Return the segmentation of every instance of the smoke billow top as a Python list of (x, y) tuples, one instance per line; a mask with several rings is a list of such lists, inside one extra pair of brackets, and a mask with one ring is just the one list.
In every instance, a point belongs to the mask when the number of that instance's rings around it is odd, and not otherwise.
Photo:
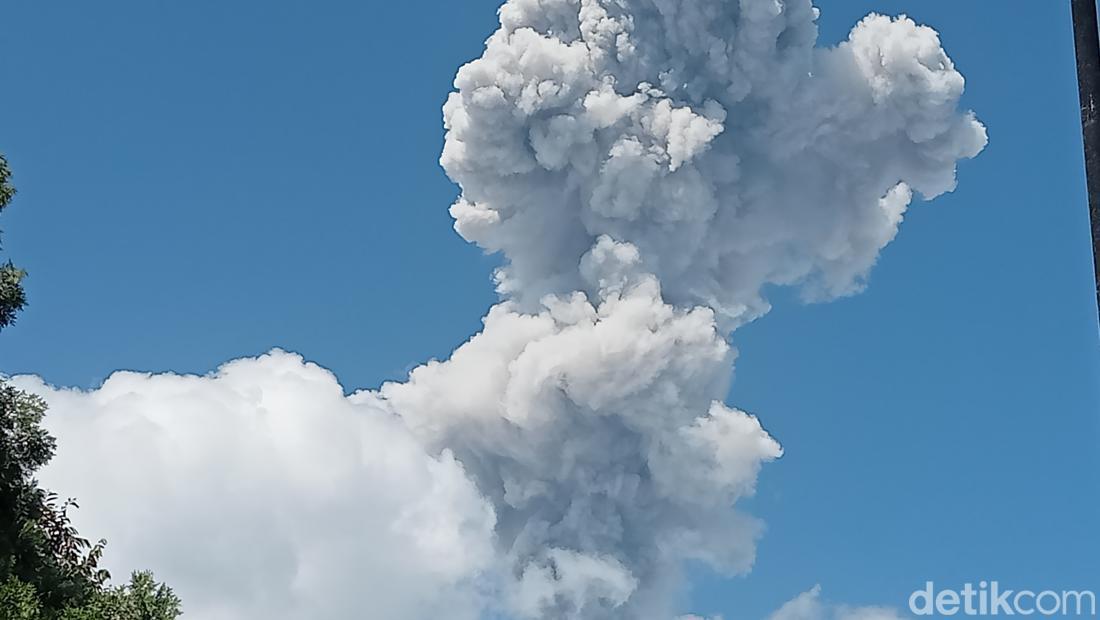
[(509, 0), (482, 57), (461, 68), (444, 109), (447, 136), (441, 164), (462, 190), (451, 211), (462, 237), (506, 259), (495, 276), (502, 301), (484, 318), (484, 329), (445, 360), (420, 366), (404, 381), (346, 397), (331, 374), (283, 351), (231, 362), (206, 378), (119, 373), (91, 392), (53, 389), (30, 377), (19, 381), (47, 397), (62, 448), (43, 480), (64, 493), (92, 498), (78, 522), (113, 541), (107, 555), (124, 565), (151, 566), (180, 590), (193, 618), (476, 618), (488, 613), (526, 619), (668, 619), (675, 615), (684, 560), (698, 560), (728, 575), (750, 571), (762, 525), (733, 506), (754, 489), (759, 468), (783, 452), (755, 417), (723, 404), (735, 354), (726, 340), (734, 329), (767, 313), (766, 285), (797, 286), (807, 300), (822, 301), (860, 291), (881, 249), (892, 240), (915, 193), (927, 200), (954, 188), (956, 161), (975, 156), (986, 144), (985, 128), (957, 105), (965, 84), (933, 31), (906, 18), (868, 17), (837, 47), (817, 48), (816, 10), (808, 0)]

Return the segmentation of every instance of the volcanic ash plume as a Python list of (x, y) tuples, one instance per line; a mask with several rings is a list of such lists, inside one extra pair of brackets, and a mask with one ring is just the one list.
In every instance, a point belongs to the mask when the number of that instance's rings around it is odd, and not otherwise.
[[(262, 604), (261, 595), (231, 604), (193, 575), (177, 549), (151, 550), (105, 518), (95, 524), (139, 566), (157, 566), (206, 617), (420, 618), (475, 617), (484, 610), (524, 619), (671, 619), (685, 559), (701, 561), (728, 575), (750, 570), (762, 525), (732, 506), (753, 492), (760, 467), (782, 453), (755, 417), (723, 404), (735, 354), (727, 342), (730, 331), (768, 312), (765, 285), (796, 285), (808, 301), (858, 293), (881, 249), (893, 239), (915, 192), (928, 199), (954, 188), (956, 161), (976, 155), (987, 142), (983, 126), (957, 106), (965, 84), (932, 30), (904, 18), (868, 17), (836, 48), (816, 48), (816, 9), (806, 0), (508, 0), (483, 55), (460, 70), (444, 110), (447, 135), (441, 164), (462, 190), (451, 210), (461, 236), (506, 260), (496, 275), (501, 301), (484, 320), (484, 329), (445, 360), (415, 368), (407, 381), (344, 398), (330, 376), (283, 353), (233, 363), (206, 378), (119, 376), (94, 393), (57, 392), (38, 386), (55, 407), (54, 430), (63, 439), (60, 454), (95, 459), (105, 471), (138, 469), (179, 480), (210, 480), (215, 503), (158, 484), (147, 484), (148, 510), (185, 503), (200, 522), (211, 503), (221, 512), (206, 525), (233, 541), (225, 515), (248, 514), (224, 481), (265, 490), (282, 508), (260, 520), (266, 540), (281, 540), (280, 554), (247, 564), (248, 551), (223, 557), (227, 575), (250, 570), (256, 590), (290, 598)], [(77, 461), (60, 461), (45, 476), (67, 493), (102, 499), (113, 492)], [(354, 561), (367, 565), (364, 587), (378, 586), (386, 611), (363, 609), (356, 593)], [(219, 426), (190, 411), (218, 403), (224, 432), (241, 434), (240, 442), (210, 435)], [(178, 447), (132, 463), (130, 447), (151, 441)], [(317, 467), (331, 462), (351, 493), (335, 493)], [(380, 552), (342, 555), (337, 539)], [(404, 549), (398, 571), (388, 570), (387, 549)], [(95, 437), (82, 456), (66, 436)], [(175, 410), (172, 423), (137, 406)], [(186, 458), (188, 443), (201, 443), (204, 459)], [(424, 579), (406, 588), (394, 582), (419, 573)], [(127, 398), (109, 396), (122, 383)]]
[(735, 500), (751, 492), (761, 462), (780, 456), (780, 449), (753, 417), (722, 405), (733, 354), (716, 327), (711, 309), (681, 309), (665, 304), (652, 274), (631, 274), (640, 259), (635, 248), (602, 238), (585, 260), (595, 293), (546, 297), (539, 314), (521, 314), (510, 301), (495, 307), (486, 319), (484, 332), (459, 349), (449, 361), (415, 369), (407, 383), (384, 385), (381, 396), (431, 447), (451, 449), (495, 509), (497, 538), (515, 583), (503, 587), (515, 609), (528, 618), (644, 617), (668, 604), (680, 560), (696, 557), (729, 572), (745, 571), (752, 565), (754, 541), (761, 527), (752, 519), (729, 511)]
[(446, 361), (416, 369), (407, 383), (383, 386), (383, 399), (431, 446), (451, 449), (495, 509), (497, 543), (510, 560), (515, 607), (528, 618), (667, 618), (678, 567), (685, 558), (701, 560), (724, 572), (749, 570), (760, 525), (729, 507), (752, 490), (760, 465), (782, 453), (754, 417), (722, 405), (734, 355), (723, 339), (729, 330), (769, 310), (760, 290), (767, 284), (798, 285), (809, 300), (858, 292), (881, 249), (893, 239), (914, 191), (929, 198), (954, 188), (956, 160), (976, 155), (987, 142), (983, 125), (956, 108), (964, 83), (931, 29), (881, 16), (868, 17), (835, 49), (815, 49), (817, 11), (805, 0), (514, 0), (501, 7), (499, 30), (488, 40), (484, 55), (461, 69), (444, 110), (448, 133), (441, 163), (463, 192), (451, 210), (462, 236), (507, 258), (496, 278), (505, 301), (490, 312), (483, 331)]
[(808, 298), (821, 299), (856, 292), (880, 251), (894, 236), (913, 189), (928, 199), (954, 188), (956, 160), (976, 155), (986, 143), (984, 128), (970, 115), (956, 111), (964, 80), (941, 48), (936, 33), (905, 18), (867, 17), (838, 48), (814, 49), (816, 11), (808, 1), (723, 0), (513, 0), (501, 8), (501, 28), (489, 39), (484, 56), (461, 69), (445, 111), (448, 135), (441, 163), (463, 191), (452, 210), (459, 233), (488, 250), (504, 252), (509, 264), (497, 274), (501, 292), (530, 309), (547, 294), (599, 292), (584, 275), (585, 257), (602, 236), (637, 248), (641, 269), (658, 277), (667, 301), (681, 307), (701, 305), (713, 308), (728, 329), (768, 310), (759, 290), (766, 283), (800, 285)]

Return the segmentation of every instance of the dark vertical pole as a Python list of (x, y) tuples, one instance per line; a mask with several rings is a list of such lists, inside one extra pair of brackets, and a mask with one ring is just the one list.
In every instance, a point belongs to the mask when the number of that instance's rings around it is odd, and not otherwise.
[(1079, 87), (1087, 179), (1098, 304), (1100, 308), (1100, 38), (1098, 34), (1096, 0), (1072, 0), (1072, 13), (1074, 28), (1077, 70)]

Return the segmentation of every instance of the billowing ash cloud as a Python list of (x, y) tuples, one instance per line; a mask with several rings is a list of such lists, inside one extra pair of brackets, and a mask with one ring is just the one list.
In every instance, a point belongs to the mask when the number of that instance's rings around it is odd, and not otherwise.
[(964, 85), (932, 30), (903, 19), (869, 16), (835, 49), (814, 49), (816, 11), (808, 1), (725, 0), (514, 0), (501, 9), (501, 28), (489, 39), (484, 56), (462, 68), (444, 110), (448, 134), (441, 163), (463, 191), (451, 211), (459, 234), (508, 260), (498, 274), (499, 290), (508, 299), (486, 319), (485, 331), (444, 362), (416, 369), (407, 383), (384, 386), (382, 396), (431, 446), (451, 448), (496, 510), (498, 543), (511, 559), (518, 606), (529, 618), (669, 617), (668, 601), (682, 559), (699, 559), (730, 573), (749, 569), (759, 525), (729, 510), (738, 498), (752, 492), (758, 468), (781, 451), (753, 417), (721, 405), (732, 360), (724, 332), (768, 310), (760, 289), (768, 284), (800, 285), (811, 300), (857, 292), (881, 249), (894, 238), (914, 190), (929, 198), (954, 188), (956, 160), (976, 155), (987, 142), (983, 126), (956, 107)]
[[(483, 330), (447, 359), (414, 369), (408, 380), (345, 398), (332, 376), (285, 353), (234, 362), (208, 378), (118, 374), (97, 391), (82, 393), (37, 387), (53, 405), (52, 429), (62, 438), (61, 457), (44, 478), (65, 492), (90, 497), (86, 527), (112, 538), (112, 552), (135, 565), (156, 567), (200, 610), (193, 618), (426, 618), (491, 612), (527, 619), (671, 619), (684, 560), (699, 560), (729, 575), (750, 570), (762, 525), (732, 506), (753, 491), (759, 469), (782, 452), (755, 417), (722, 404), (735, 355), (726, 339), (734, 328), (767, 312), (766, 284), (798, 286), (809, 301), (857, 293), (882, 248), (893, 239), (915, 192), (929, 199), (954, 188), (956, 161), (976, 155), (986, 143), (984, 127), (957, 107), (964, 83), (933, 31), (905, 19), (869, 16), (837, 48), (816, 48), (816, 10), (806, 0), (508, 0), (483, 56), (460, 70), (444, 112), (448, 134), (441, 164), (462, 189), (451, 210), (461, 236), (506, 258), (497, 276), (502, 301), (488, 313)], [(202, 546), (157, 543), (164, 530), (205, 544), (224, 561), (224, 581), (210, 577)]]
[(512, 0), (501, 9), (501, 28), (489, 39), (484, 56), (462, 68), (444, 112), (449, 131), (441, 163), (463, 191), (452, 211), (459, 234), (491, 251), (502, 251), (510, 262), (498, 275), (501, 291), (530, 307), (546, 293), (596, 292), (583, 275), (584, 258), (602, 235), (638, 248), (642, 268), (658, 277), (671, 304), (712, 306), (729, 326), (758, 316), (768, 308), (759, 291), (764, 284), (799, 284), (810, 299), (828, 298), (857, 291), (881, 249), (892, 240), (914, 190), (929, 198), (954, 188), (956, 160), (976, 155), (987, 142), (983, 126), (956, 108), (965, 82), (941, 48), (936, 33), (905, 18), (867, 17), (838, 48), (816, 49), (816, 11), (807, 0)]
[(722, 405), (733, 356), (707, 308), (679, 309), (663, 303), (655, 277), (630, 273), (641, 259), (633, 248), (603, 238), (588, 257), (593, 259), (590, 285), (599, 292), (591, 300), (580, 293), (543, 299), (544, 311), (523, 315), (508, 302), (491, 310), (482, 333), (457, 350), (450, 360), (415, 369), (407, 383), (384, 385), (380, 395), (434, 449), (451, 449), (495, 509), (497, 543), (507, 558), (505, 591), (512, 606), (527, 618), (671, 617), (670, 598), (677, 584), (676, 571), (682, 559), (699, 559), (727, 572), (744, 572), (751, 566), (758, 523), (729, 509), (737, 499), (752, 492), (760, 463), (778, 457), (781, 451), (755, 418)]

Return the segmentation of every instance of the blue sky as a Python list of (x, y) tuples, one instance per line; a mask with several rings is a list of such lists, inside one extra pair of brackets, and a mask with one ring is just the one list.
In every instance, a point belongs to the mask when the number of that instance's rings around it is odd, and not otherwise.
[[(215, 2), (15, 3), (6, 8), (0, 44), (0, 75), (4, 76), (0, 145), (16, 172), (20, 198), (4, 216), (5, 254), (30, 271), (28, 312), (0, 338), (0, 372), (39, 374), (51, 383), (91, 387), (119, 368), (205, 373), (226, 360), (283, 346), (331, 368), (349, 390), (401, 378), (418, 362), (443, 357), (475, 331), (495, 296), (488, 274), (497, 261), (457, 237), (447, 210), (457, 192), (437, 164), (443, 138), (440, 109), (458, 65), (480, 54), (483, 40), (496, 27), (494, 1), (458, 3), (315, 3)], [(936, 28), (967, 81), (965, 101), (989, 128), (991, 143), (982, 156), (962, 164), (958, 191), (912, 210), (896, 243), (887, 248), (864, 295), (809, 307), (776, 290), (774, 312), (734, 335), (741, 355), (730, 401), (758, 414), (786, 449), (786, 457), (765, 469), (750, 509), (769, 524), (749, 577), (724, 580), (700, 571), (693, 578), (692, 608), (733, 618), (757, 618), (817, 583), (836, 601), (904, 606), (909, 593), (927, 580), (956, 584), (988, 578), (1032, 588), (1100, 588), (1100, 493), (1100, 382), (1100, 363), (1067, 3), (899, 2), (823, 1), (822, 41), (837, 42), (866, 12), (905, 13)]]

